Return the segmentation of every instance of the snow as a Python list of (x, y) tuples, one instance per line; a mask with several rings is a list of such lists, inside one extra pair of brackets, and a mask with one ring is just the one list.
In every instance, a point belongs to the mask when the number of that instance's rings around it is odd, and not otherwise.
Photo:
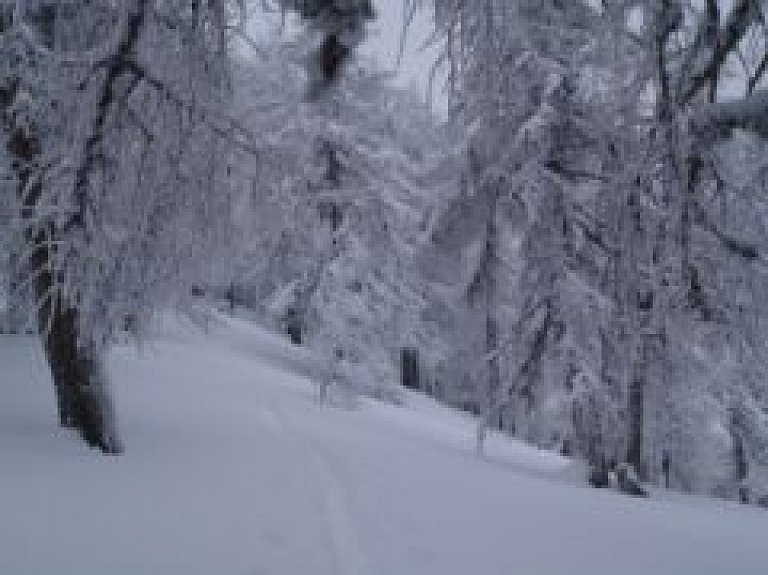
[(464, 575), (474, 572), (572, 575), (619, 572), (623, 575), (760, 573), (768, 566), (768, 513), (760, 509), (677, 495), (641, 501), (579, 485), (573, 478), (584, 470), (564, 458), (500, 436), (489, 437), (485, 458), (474, 455), (474, 424), (467, 416), (438, 406), (425, 397), (405, 393), (403, 407), (363, 400), (354, 410), (318, 405), (306, 375), (315, 369), (314, 358), (246, 320), (214, 315), (205, 333), (168, 315), (142, 350), (122, 346), (113, 352), (110, 363), (119, 420), (127, 450), (123, 457), (101, 457), (55, 426), (53, 396), (38, 346), (29, 338), (0, 336), (0, 572), (16, 575), (58, 573), (98, 574), (379, 575)]

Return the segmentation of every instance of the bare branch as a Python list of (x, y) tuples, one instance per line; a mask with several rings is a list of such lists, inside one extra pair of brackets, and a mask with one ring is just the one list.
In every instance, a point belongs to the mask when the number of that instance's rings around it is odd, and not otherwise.
[(768, 89), (755, 91), (741, 100), (730, 102), (715, 103), (708, 106), (693, 121), (695, 129), (715, 140), (720, 140), (730, 134), (732, 130), (740, 129), (768, 139)]
[[(682, 86), (679, 103), (684, 104), (690, 102), (702, 89), (718, 81), (721, 71), (728, 57), (738, 46), (753, 24), (758, 23), (762, 17), (761, 11), (754, 0), (736, 0), (735, 4), (729, 15), (724, 27), (717, 33), (714, 49), (710, 46), (711, 53), (706, 57), (702, 57), (702, 51), (711, 43), (695, 42), (691, 49), (691, 53), (688, 60), (692, 65), (690, 74)], [(700, 37), (709, 36), (711, 24), (711, 16), (702, 22)], [(702, 62), (698, 67), (694, 64), (698, 61)]]

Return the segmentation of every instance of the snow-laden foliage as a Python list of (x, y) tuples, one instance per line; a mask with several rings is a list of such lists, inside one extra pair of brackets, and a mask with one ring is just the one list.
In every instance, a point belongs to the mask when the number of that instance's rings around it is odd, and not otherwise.
[[(228, 135), (221, 133), (220, 116), (229, 96), (226, 47), (204, 30), (218, 16), (214, 7), (197, 13), (181, 4), (128, 3), (112, 15), (106, 5), (96, 3), (91, 7), (72, 2), (56, 6), (49, 21), (54, 30), (43, 46), (28, 46), (29, 41), (9, 39), (2, 48), (18, 58), (3, 58), (5, 83), (16, 83), (19, 96), (8, 116), (18, 127), (24, 126), (38, 141), (40, 152), (35, 164), (46, 167), (34, 176), (39, 179), (39, 190), (25, 189), (26, 197), (10, 197), (30, 211), (16, 207), (18, 236), (33, 236), (41, 229), (55, 246), (51, 251), (56, 279), (48, 298), (77, 305), (84, 333), (101, 342), (129, 316), (144, 316), (151, 304), (168, 295), (167, 290), (183, 273), (194, 269), (198, 255), (211, 240), (227, 196), (225, 177)], [(95, 34), (108, 36), (99, 23), (104, 17), (113, 25), (115, 38), (94, 38), (93, 43), (110, 50), (94, 62), (86, 33), (71, 31), (93, 28)]]
[(331, 361), (338, 348), (347, 362), (351, 385), (373, 394), (392, 393), (400, 347), (422, 345), (427, 332), (420, 313), (425, 301), (412, 255), (425, 223), (428, 194), (441, 182), (448, 183), (451, 176), (438, 174), (447, 143), (424, 107), (406, 94), (387, 86), (386, 79), (359, 68), (352, 69), (329, 99), (305, 101), (305, 77), (299, 65), (302, 49), (281, 45), (263, 53), (260, 59), (241, 64), (238, 76), (243, 85), (242, 114), (250, 130), (264, 135), (268, 153), (258, 163), (244, 161), (235, 169), (244, 187), (236, 224), (244, 232), (233, 275), (236, 294), (252, 306), (262, 306), (299, 340), (305, 339)]
[[(747, 499), (768, 480), (768, 404), (765, 283), (768, 264), (766, 126), (766, 4), (758, 1), (616, 0), (404, 0), (406, 19), (420, 6), (432, 9), (448, 84), (452, 128), (439, 127), (423, 107), (354, 55), (376, 13), (371, 0), (272, 0), (261, 5), (297, 14), (306, 25), (295, 44), (247, 39), (249, 3), (241, 0), (0, 1), (0, 276), (14, 301), (28, 300), (30, 324), (37, 323), (54, 377), (62, 424), (78, 427), (90, 444), (118, 452), (100, 356), (117, 331), (136, 331), (156, 306), (211, 286), (273, 318), (291, 338), (320, 352), (328, 369), (356, 389), (392, 399), (397, 374), (447, 402), (478, 414), (478, 449), (492, 425), (539, 445), (586, 458), (596, 478), (617, 469), (678, 488)], [(241, 62), (231, 60), (235, 35), (254, 48)]]
[[(646, 478), (669, 477), (672, 484), (687, 489), (734, 489), (733, 485), (759, 484), (765, 462), (766, 411), (760, 327), (765, 306), (756, 287), (764, 276), (763, 162), (755, 153), (763, 147), (759, 87), (764, 49), (753, 37), (763, 24), (755, 2), (735, 2), (730, 8), (711, 1), (704, 7), (671, 1), (581, 3), (484, 0), (475, 4), (435, 0), (434, 7), (444, 44), (456, 116), (467, 129), (465, 182), (457, 196), (445, 198), (428, 250), (444, 254), (439, 261), (461, 262), (451, 271), (442, 266), (438, 285), (449, 284), (455, 336), (444, 330), (457, 352), (447, 374), (457, 399), (484, 414), (477, 436), (481, 447), (486, 425), (499, 425), (534, 442), (582, 454), (598, 467), (626, 460)], [(748, 81), (743, 101), (720, 102), (731, 52), (741, 51)]]

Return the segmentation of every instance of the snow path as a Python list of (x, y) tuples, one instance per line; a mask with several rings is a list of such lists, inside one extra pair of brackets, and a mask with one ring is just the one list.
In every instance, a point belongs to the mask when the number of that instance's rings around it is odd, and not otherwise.
[(243, 321), (218, 318), (207, 337), (171, 320), (141, 354), (127, 347), (115, 350), (111, 363), (119, 421), (128, 451), (120, 458), (101, 458), (55, 427), (52, 393), (37, 346), (27, 339), (0, 337), (0, 574), (167, 575), (467, 575), (473, 573), (529, 575), (593, 575), (598, 572), (631, 575), (736, 575), (765, 572), (768, 564), (768, 513), (758, 509), (682, 496), (675, 501), (638, 501), (568, 483), (569, 468), (562, 458), (501, 437), (489, 437), (487, 460), (475, 458), (471, 421), (418, 396), (408, 396), (408, 407), (400, 408), (364, 401), (357, 411), (319, 406), (303, 373), (312, 371), (312, 361), (277, 338)]
[(340, 575), (374, 575), (362, 546), (358, 538), (356, 523), (349, 509), (345, 494), (338, 477), (325, 459), (315, 453), (312, 459), (313, 466), (316, 470), (315, 477), (318, 477), (325, 493), (326, 510), (332, 539), (340, 569)]
[(339, 575), (374, 575), (358, 538), (356, 522), (350, 511), (345, 491), (337, 474), (323, 451), (322, 447), (301, 431), (286, 424), (285, 418), (274, 405), (266, 403), (261, 406), (261, 421), (268, 430), (283, 438), (293, 438), (295, 454), (308, 463), (309, 468), (306, 477), (319, 485), (322, 492), (328, 530), (334, 551)]

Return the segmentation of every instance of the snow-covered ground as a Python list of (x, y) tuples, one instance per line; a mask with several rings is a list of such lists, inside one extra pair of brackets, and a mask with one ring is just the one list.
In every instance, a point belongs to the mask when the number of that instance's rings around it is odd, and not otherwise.
[(217, 317), (204, 335), (181, 321), (167, 321), (144, 349), (118, 348), (110, 361), (120, 425), (127, 450), (121, 458), (102, 457), (56, 427), (52, 393), (37, 345), (30, 338), (0, 337), (0, 574), (157, 575), (491, 575), (669, 574), (674, 575), (768, 573), (768, 511), (696, 498), (636, 500), (574, 484), (572, 477), (578, 470), (561, 457), (500, 437), (490, 437), (488, 457), (480, 459), (473, 453), (472, 424), (462, 415), (410, 394), (402, 408), (364, 400), (355, 410), (317, 406), (307, 374), (313, 370), (312, 358), (246, 321)]

